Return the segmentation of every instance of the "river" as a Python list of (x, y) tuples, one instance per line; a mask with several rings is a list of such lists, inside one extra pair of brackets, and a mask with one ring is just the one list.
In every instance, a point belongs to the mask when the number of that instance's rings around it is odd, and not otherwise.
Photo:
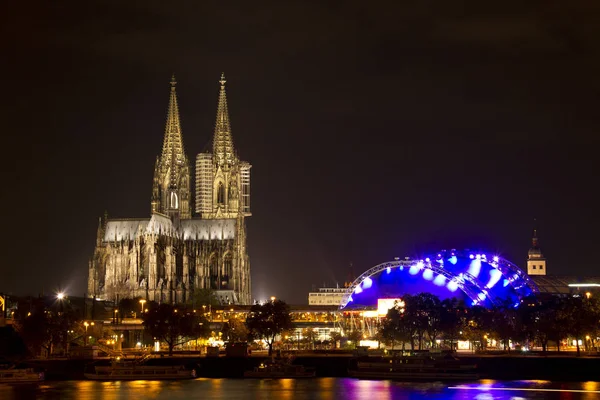
[(183, 399), (187, 400), (196, 399), (258, 399), (289, 400), (318, 399), (328, 400), (345, 399), (363, 399), (372, 400), (405, 399), (498, 400), (556, 399), (583, 400), (600, 399), (600, 382), (572, 382), (564, 383), (544, 381), (499, 381), (483, 380), (475, 383), (450, 385), (441, 383), (408, 383), (400, 382), (360, 380), (349, 378), (321, 378), (298, 380), (291, 379), (271, 380), (231, 379), (216, 379), (200, 378), (195, 380), (175, 381), (134, 381), (120, 382), (64, 381), (46, 382), (34, 385), (0, 385), (0, 399), (5, 400), (17, 399), (106, 400), (129, 399), (165, 399), (172, 400)]

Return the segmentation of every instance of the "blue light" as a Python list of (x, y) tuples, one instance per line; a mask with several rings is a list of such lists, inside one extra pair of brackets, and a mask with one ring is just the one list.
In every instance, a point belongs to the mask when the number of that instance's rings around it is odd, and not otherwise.
[(452, 280), (447, 284), (448, 291), (455, 292), (458, 288), (458, 283), (456, 281)]
[(490, 280), (488, 282), (486, 286), (487, 288), (491, 288), (496, 285), (501, 278), (502, 278), (502, 274), (498, 269), (493, 269), (489, 272), (490, 276)]
[(515, 302), (514, 308), (518, 308), (520, 304), (518, 301), (516, 304)]
[(455, 265), (456, 264), (458, 260), (456, 256), (454, 255), (452, 255), (448, 260), (451, 264)]
[(352, 296), (349, 296), (348, 301), (348, 302), (352, 302), (353, 300)]
[(434, 280), (433, 283), (437, 286), (444, 286), (446, 281), (446, 277), (443, 275), (439, 274)]
[(400, 266), (400, 270), (403, 271), (404, 267), (405, 266)]
[(433, 271), (430, 269), (426, 268), (423, 273), (423, 278), (427, 280), (432, 280), (433, 278)]
[(485, 299), (486, 295), (483, 293), (479, 293), (478, 296), (479, 299), (483, 301)]
[(428, 264), (430, 262), (430, 258), (426, 258), (425, 260)]
[(388, 266), (386, 270), (387, 274), (390, 274), (391, 272), (391, 268), (389, 267)]
[(474, 259), (474, 255), (472, 254), (470, 254), (469, 257), (470, 259)]
[(472, 261), (471, 262), (468, 271), (469, 274), (477, 278), (480, 273), (481, 269), (481, 262), (479, 258), (476, 259)]
[(494, 262), (499, 262), (499, 257), (498, 256), (494, 256), (493, 259)]
[(363, 291), (361, 287), (359, 286), (357, 286), (354, 291), (355, 294), (359, 294)]
[(412, 265), (409, 270), (409, 273), (412, 275), (416, 275), (420, 270), (420, 268), (416, 265)]
[(371, 278), (369, 277), (368, 277), (364, 279), (362, 285), (364, 289), (367, 289), (371, 288), (373, 282)]

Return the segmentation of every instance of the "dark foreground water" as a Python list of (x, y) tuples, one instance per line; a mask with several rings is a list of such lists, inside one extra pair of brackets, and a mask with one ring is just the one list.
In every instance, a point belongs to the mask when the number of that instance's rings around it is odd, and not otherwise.
[(183, 399), (189, 400), (194, 399), (292, 399), (296, 400), (311, 399), (359, 399), (376, 400), (399, 399), (464, 399), (491, 400), (560, 399), (577, 400), (600, 399), (600, 382), (563, 383), (544, 381), (495, 381), (485, 380), (474, 383), (451, 385), (440, 383), (406, 383), (400, 382), (359, 380), (348, 378), (322, 378), (299, 380), (288, 379), (276, 380), (208, 379), (200, 378), (195, 380), (177, 381), (150, 381), (104, 382), (82, 381), (49, 382), (33, 385), (0, 385), (0, 399), (74, 399), (85, 400), (100, 399), (104, 400), (125, 399), (166, 399), (170, 400)]

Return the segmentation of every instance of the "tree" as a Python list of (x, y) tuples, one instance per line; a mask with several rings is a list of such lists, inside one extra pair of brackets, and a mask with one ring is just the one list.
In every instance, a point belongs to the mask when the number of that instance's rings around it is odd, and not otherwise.
[(573, 296), (566, 299), (564, 311), (567, 323), (567, 327), (568, 333), (574, 336), (576, 342), (577, 356), (580, 356), (580, 346), (579, 341), (583, 339), (586, 333), (591, 332), (597, 327), (600, 317), (599, 315), (597, 301), (594, 299)]
[(329, 335), (333, 343), (333, 348), (336, 349), (337, 347), (337, 343), (341, 341), (342, 337), (342, 334), (338, 331), (330, 331)]
[(356, 329), (351, 331), (350, 331), (347, 336), (348, 340), (351, 341), (355, 349), (359, 345), (361, 340), (363, 339), (363, 334), (361, 330)]
[(285, 330), (290, 330), (293, 326), (289, 306), (284, 302), (280, 300), (276, 300), (262, 304), (256, 304), (252, 306), (246, 320), (246, 325), (251, 336), (256, 339), (265, 339), (269, 348), (269, 356), (272, 355), (273, 344), (277, 335), (281, 334)]
[(0, 327), (0, 358), (9, 357), (16, 357), (25, 356), (27, 352), (27, 348), (23, 340), (13, 328), (12, 326), (6, 326), (4, 327)]
[[(69, 331), (76, 330), (80, 324), (79, 316), (68, 301), (61, 301), (60, 308), (60, 312), (46, 307), (42, 299), (38, 299), (33, 302), (30, 302), (28, 307), (24, 305), (19, 308), (16, 318), (15, 328), (23, 340), (31, 354), (49, 356), (53, 353), (57, 345), (61, 346), (63, 353), (67, 351), (69, 340)], [(59, 309), (56, 305), (54, 308)]]
[(492, 320), (490, 311), (481, 306), (474, 306), (465, 313), (465, 316), (463, 322), (463, 327), (462, 329), (467, 339), (474, 343), (479, 343), (479, 347), (483, 350), (483, 344), (485, 341), (485, 335), (492, 327)]
[(400, 305), (396, 305), (396, 306), (388, 310), (387, 315), (380, 328), (378, 334), (379, 338), (387, 345), (391, 345), (393, 350), (396, 344), (397, 343), (401, 343), (402, 350), (404, 350), (406, 341), (412, 343), (412, 339), (414, 331), (413, 325), (408, 316), (404, 314), (405, 309), (401, 308)]
[(164, 303), (148, 309), (150, 310), (143, 314), (143, 325), (153, 337), (167, 343), (169, 350), (169, 355), (172, 355), (174, 347), (192, 339), (207, 335), (209, 330), (208, 321), (202, 316), (188, 310), (180, 310), (169, 304)]
[(302, 331), (302, 335), (304, 339), (310, 347), (310, 348), (314, 350), (314, 343), (317, 339), (318, 337), (318, 333), (312, 328), (304, 328)]
[(222, 330), (223, 338), (231, 342), (237, 342), (246, 341), (248, 336), (248, 330), (246, 326), (243, 322), (236, 318), (230, 318), (223, 326)]
[(446, 299), (442, 301), (440, 306), (441, 310), (440, 315), (440, 329), (446, 340), (450, 339), (450, 346), (451, 350), (454, 350), (454, 340), (458, 337), (460, 330), (463, 316), (465, 312), (464, 304), (454, 297), (450, 299)]
[(430, 343), (430, 347), (435, 347), (437, 337), (441, 329), (441, 318), (442, 308), (440, 299), (436, 296), (429, 293), (420, 293), (415, 298), (417, 307), (419, 311), (419, 325), (422, 330), (426, 332)]

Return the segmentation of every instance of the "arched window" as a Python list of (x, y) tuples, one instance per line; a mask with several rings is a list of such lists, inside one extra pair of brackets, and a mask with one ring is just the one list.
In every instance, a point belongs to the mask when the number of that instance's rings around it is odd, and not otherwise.
[(233, 262), (231, 253), (229, 253), (225, 256), (224, 261), (224, 275), (228, 277), (229, 279), (232, 276)]
[(209, 270), (210, 288), (213, 289), (219, 289), (219, 267), (216, 255), (214, 254), (210, 257), (209, 262)]
[(217, 204), (224, 204), (225, 202), (225, 190), (224, 186), (222, 182), (219, 182), (217, 192)]
[(171, 192), (171, 196), (170, 201), (171, 202), (170, 207), (172, 209), (178, 209), (178, 198), (176, 193), (175, 192)]

